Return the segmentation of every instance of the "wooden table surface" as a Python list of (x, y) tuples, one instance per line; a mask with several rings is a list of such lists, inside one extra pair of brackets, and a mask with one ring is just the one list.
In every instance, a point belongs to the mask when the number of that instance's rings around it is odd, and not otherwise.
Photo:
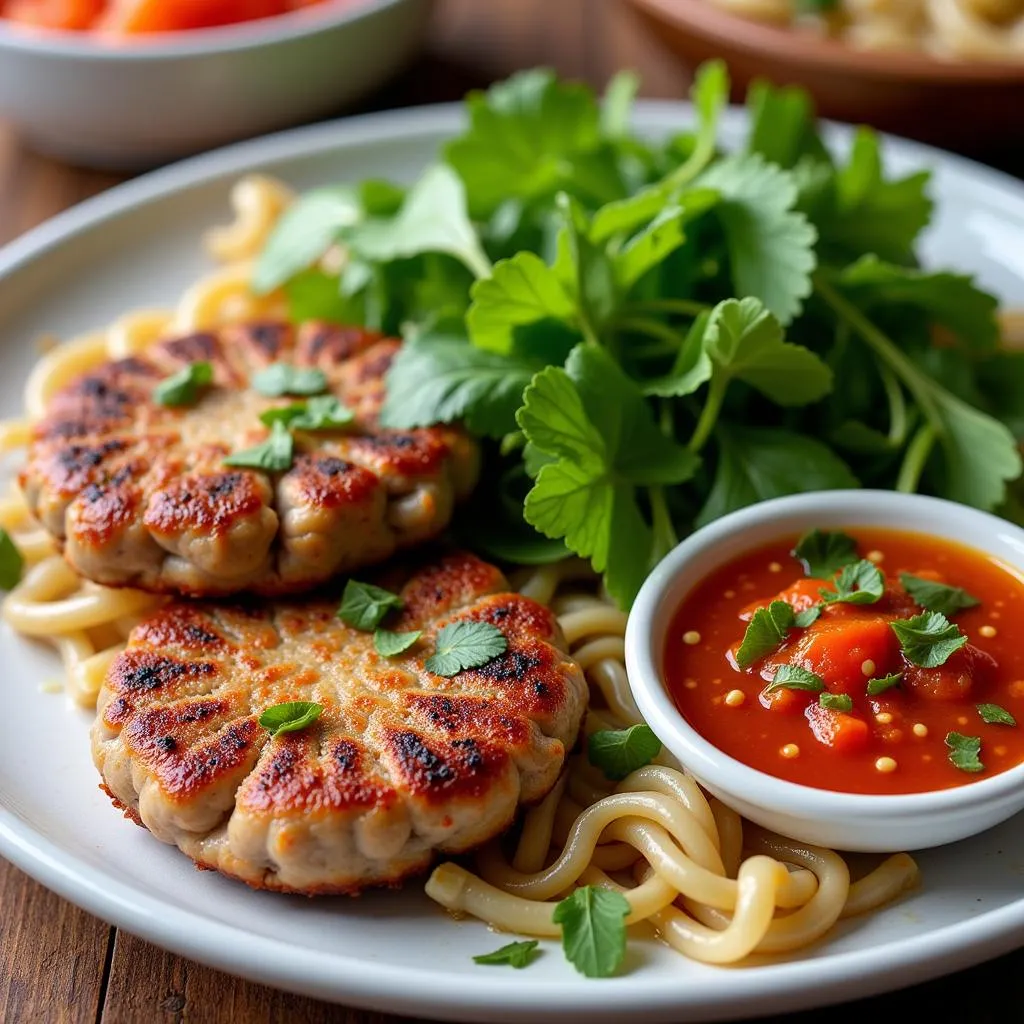
[[(246, 1024), (269, 1021), (388, 1024), (401, 1018), (326, 1004), (239, 980), (164, 951), (84, 913), (0, 859), (0, 1023), (65, 1021), (87, 1024), (210, 1022), (214, 1024)], [(688, 74), (613, 0), (440, 0), (423, 55), (406, 73), (358, 108), (375, 109), (459, 98), (467, 88), (479, 87), (516, 69), (543, 64), (600, 86), (619, 67), (632, 67), (644, 74), (643, 94), (676, 98), (685, 94)], [(931, 1016), (933, 1020), (982, 1024), (1024, 1020), (1024, 948), (995, 961), (898, 992), (837, 1007), (774, 1018), (797, 1024), (834, 1024)], [(69, 167), (30, 152), (0, 123), (0, 244), (61, 210), (122, 180), (115, 175)], [(1019, 155), (989, 157), (1007, 170), (1024, 172)]]

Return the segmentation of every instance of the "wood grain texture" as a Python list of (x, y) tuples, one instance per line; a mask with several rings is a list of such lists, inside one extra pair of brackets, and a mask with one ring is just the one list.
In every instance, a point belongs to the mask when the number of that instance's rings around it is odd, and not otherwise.
[[(117, 932), (42, 888), (12, 866), (0, 860), (0, 1023), (139, 1024), (327, 1024), (415, 1024), (414, 1020), (330, 1005), (233, 978), (162, 950), (125, 932)], [(424, 55), (403, 74), (360, 105), (368, 110), (455, 99), (519, 68), (543, 65), (601, 87), (618, 68), (629, 67), (642, 74), (642, 95), (675, 98), (685, 95), (689, 74), (652, 38), (620, 0), (440, 0)], [(837, 1007), (764, 1019), (767, 1024), (861, 1024), (866, 1020), (907, 1021), (923, 1016), (972, 1024), (998, 1024), (1024, 1019), (1024, 954), (1022, 950), (973, 969), (890, 994)], [(0, 126), (0, 244), (55, 213), (117, 182), (117, 176), (65, 166), (24, 149), (12, 132)], [(1018, 152), (1005, 159), (1002, 166), (1024, 172)]]

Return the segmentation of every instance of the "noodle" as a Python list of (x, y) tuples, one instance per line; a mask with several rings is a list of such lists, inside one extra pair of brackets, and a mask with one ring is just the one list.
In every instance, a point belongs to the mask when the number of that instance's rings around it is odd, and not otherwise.
[[(733, 963), (753, 954), (789, 951), (817, 940), (842, 916), (864, 913), (894, 898), (916, 880), (917, 868), (907, 855), (897, 855), (852, 885), (845, 860), (834, 852), (792, 842), (746, 825), (735, 812), (707, 796), (667, 752), (613, 785), (583, 755), (575, 754), (549, 796), (525, 814), (518, 840), (509, 858), (500, 840), (487, 845), (476, 855), (476, 873), (446, 862), (436, 868), (426, 883), (427, 894), (449, 910), (471, 914), (502, 930), (558, 938), (562, 929), (552, 921), (553, 903), (578, 885), (595, 885), (621, 891), (630, 905), (628, 924), (648, 922), (665, 942), (687, 955), (709, 963)], [(231, 193), (236, 220), (209, 233), (206, 244), (221, 265), (186, 291), (174, 309), (152, 309), (126, 314), (110, 327), (68, 341), (41, 356), (24, 390), (27, 419), (0, 424), (0, 452), (21, 448), (31, 440), (31, 422), (42, 416), (51, 397), (78, 375), (107, 359), (134, 356), (169, 331), (199, 330), (232, 321), (285, 315), (281, 295), (254, 296), (249, 287), (253, 262), (292, 195), (286, 187), (268, 177), (243, 178)], [(165, 599), (130, 589), (111, 589), (81, 580), (62, 559), (49, 535), (33, 522), (22, 494), (15, 488), (0, 500), (0, 522), (25, 558), (26, 574), (4, 601), (3, 616), (15, 631), (52, 642), (64, 661), (67, 692), (81, 707), (94, 707), (104, 677), (136, 623)], [(626, 616), (598, 591), (590, 567), (573, 559), (514, 574), (514, 584), (522, 593), (553, 608), (570, 649), (591, 684), (592, 698), (584, 734), (641, 722), (623, 665)], [(1020, 324), (1007, 320), (1007, 331), (1021, 331)], [(771, 0), (761, 0), (764, 10), (780, 7)]]

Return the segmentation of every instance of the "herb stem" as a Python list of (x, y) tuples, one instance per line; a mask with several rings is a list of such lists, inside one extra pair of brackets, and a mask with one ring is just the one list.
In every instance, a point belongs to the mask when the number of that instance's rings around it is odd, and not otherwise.
[(647, 489), (650, 502), (653, 532), (653, 565), (657, 563), (680, 542), (674, 527), (668, 507), (663, 486), (652, 486)]
[(905, 442), (908, 428), (908, 422), (906, 401), (898, 380), (890, 369), (883, 365), (880, 369), (880, 375), (889, 405), (890, 424), (888, 434), (889, 441), (895, 447), (899, 447)]
[(690, 451), (696, 453), (701, 449), (708, 439), (718, 418), (724, 399), (728, 384), (728, 377), (722, 373), (712, 377), (705, 403), (692, 436), (688, 445)]
[(676, 330), (654, 319), (642, 317), (617, 317), (612, 320), (611, 324), (615, 329), (640, 333), (665, 342), (671, 346), (670, 352), (675, 352), (682, 346), (684, 339)]
[(917, 489), (920, 478), (932, 449), (937, 439), (936, 433), (931, 424), (924, 424), (917, 430), (907, 449), (898, 475), (895, 490), (906, 493), (914, 493)]
[(713, 308), (705, 304), (692, 300), (677, 298), (665, 298), (639, 301), (626, 306), (626, 311), (651, 312), (662, 312), (675, 313), (687, 316), (696, 317)]

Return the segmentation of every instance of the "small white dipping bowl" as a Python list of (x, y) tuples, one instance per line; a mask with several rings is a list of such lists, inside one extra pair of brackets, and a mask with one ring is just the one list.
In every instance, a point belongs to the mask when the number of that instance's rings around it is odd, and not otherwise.
[(958, 542), (995, 557), (1024, 573), (1024, 530), (987, 513), (944, 500), (885, 491), (853, 490), (809, 493), (767, 501), (731, 514), (696, 531), (667, 555), (646, 580), (629, 615), (625, 641), (627, 670), (635, 701), (654, 732), (703, 787), (750, 820), (776, 832), (801, 841), (849, 851), (893, 851), (926, 848), (960, 840), (998, 824), (1024, 808), (1024, 765), (947, 790), (901, 795), (865, 795), (817, 789), (777, 778), (737, 761), (704, 739), (680, 714), (666, 686), (664, 668), (665, 639), (675, 612), (689, 592), (713, 570), (756, 547), (815, 528), (845, 529), (855, 535), (858, 526), (907, 530)]
[(123, 170), (147, 167), (334, 112), (376, 86), (410, 57), (421, 41), (433, 0), (355, 0), (325, 3), (275, 17), (209, 29), (135, 36), (123, 43), (99, 39), (89, 33), (31, 30), (0, 19), (0, 117), (9, 118), (36, 148), (69, 161)]

